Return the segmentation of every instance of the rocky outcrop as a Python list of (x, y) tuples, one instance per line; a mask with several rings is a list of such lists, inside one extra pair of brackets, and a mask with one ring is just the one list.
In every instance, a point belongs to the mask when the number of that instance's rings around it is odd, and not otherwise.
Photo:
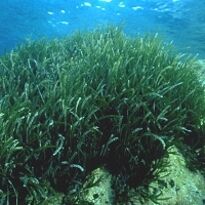
[[(203, 176), (199, 172), (192, 172), (186, 167), (186, 163), (184, 158), (177, 148), (174, 146), (172, 146), (169, 151), (170, 152), (169, 156), (167, 160), (169, 165), (166, 171), (162, 173), (158, 180), (154, 181), (149, 186), (148, 191), (149, 196), (157, 196), (157, 192), (160, 193), (157, 198), (144, 200), (142, 203), (142, 198), (139, 194), (132, 191), (129, 194), (129, 201), (134, 205), (158, 205), (156, 204), (165, 205), (205, 205), (205, 181)], [(111, 187), (111, 176), (108, 172), (103, 169), (98, 168), (91, 173), (84, 185), (81, 191), (80, 198), (83, 204), (108, 205), (112, 205), (114, 196)], [(126, 203), (129, 204), (129, 202)]]
[(87, 178), (86, 182), (84, 184), (82, 189), (80, 193), (80, 196), (78, 202), (79, 205), (81, 204), (92, 205), (112, 205), (113, 203), (113, 192), (111, 186), (111, 181), (112, 177), (105, 169), (99, 168), (95, 170), (87, 177)]
[[(177, 148), (174, 146), (172, 146), (169, 151), (170, 153), (168, 158), (168, 162), (169, 166), (166, 171), (161, 174), (159, 180), (153, 182), (149, 185), (150, 195), (154, 192), (158, 191), (160, 194), (157, 200), (158, 204), (163, 205), (205, 205), (205, 181), (203, 176), (199, 172), (192, 172), (186, 167), (186, 163), (184, 158)], [(157, 203), (150, 200), (146, 200), (143, 205), (156, 205)], [(139, 201), (138, 203), (136, 199), (136, 205), (139, 205)], [(133, 196), (132, 201), (135, 201)]]

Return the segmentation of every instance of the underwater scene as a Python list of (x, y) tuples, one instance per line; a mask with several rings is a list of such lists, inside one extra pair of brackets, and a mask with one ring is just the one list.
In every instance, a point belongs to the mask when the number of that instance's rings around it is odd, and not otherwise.
[(205, 34), (205, 0), (182, 0), (56, 0), (0, 0), (0, 205), (205, 205)]
[(134, 36), (140, 33), (159, 33), (162, 38), (168, 41), (173, 41), (179, 51), (196, 54), (197, 53), (203, 58), (205, 55), (205, 50), (204, 46), (205, 40), (205, 2), (202, 0), (195, 1), (191, 0), (126, 0), (122, 1), (118, 0), (90, 0), (86, 1), (80, 0), (38, 0), (34, 1), (24, 0), (2, 0), (0, 3), (0, 9), (1, 13), (0, 18), (0, 54), (10, 50), (20, 43), (24, 42), (26, 38), (30, 38), (35, 39), (43, 37), (59, 37), (67, 35), (79, 30), (90, 30), (98, 26), (102, 26), (110, 24), (118, 25), (122, 25), (126, 34)]

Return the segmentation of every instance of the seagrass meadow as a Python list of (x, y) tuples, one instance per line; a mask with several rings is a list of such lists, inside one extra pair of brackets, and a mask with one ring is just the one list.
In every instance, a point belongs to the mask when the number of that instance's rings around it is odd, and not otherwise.
[(205, 105), (205, 98), (204, 87), (198, 75), (200, 67), (194, 58), (176, 54), (170, 45), (165, 44), (156, 36), (150, 36), (131, 38), (125, 35), (120, 28), (110, 27), (95, 30), (91, 32), (80, 32), (62, 39), (30, 41), (0, 58), (0, 204), (22, 205), (27, 204), (42, 204), (46, 198), (56, 192), (66, 194), (63, 204), (76, 204), (70, 195), (76, 195), (87, 175), (96, 168), (103, 167), (113, 175), (113, 187), (115, 191), (116, 201), (130, 187), (138, 188), (145, 185), (151, 180), (158, 177), (158, 172), (163, 171), (165, 165), (159, 160), (166, 155), (170, 146), (174, 144), (180, 147), (186, 146), (190, 148), (193, 158), (197, 161), (196, 151), (202, 150), (205, 142), (204, 127)]

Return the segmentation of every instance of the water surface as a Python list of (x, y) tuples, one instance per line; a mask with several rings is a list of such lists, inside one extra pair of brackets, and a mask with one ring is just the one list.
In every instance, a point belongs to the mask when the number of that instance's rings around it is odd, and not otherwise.
[(89, 30), (98, 26), (112, 24), (123, 25), (126, 33), (130, 35), (149, 33), (154, 33), (158, 32), (161, 37), (168, 41), (173, 41), (176, 48), (180, 51), (194, 54), (199, 53), (200, 59), (205, 57), (205, 0), (126, 0), (122, 1), (116, 0), (88, 0), (84, 1), (80, 0), (37, 0), (33, 1), (27, 0), (0, 0), (0, 55), (10, 50), (18, 44), (23, 42), (27, 38), (31, 38), (35, 39), (43, 37), (58, 37), (70, 34), (77, 30)]

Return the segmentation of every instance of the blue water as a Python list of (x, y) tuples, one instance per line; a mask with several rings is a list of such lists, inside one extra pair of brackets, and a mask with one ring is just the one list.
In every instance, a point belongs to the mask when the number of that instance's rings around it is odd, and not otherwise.
[(126, 0), (122, 1), (118, 0), (88, 0), (84, 1), (80, 0), (0, 0), (0, 55), (13, 49), (17, 45), (25, 41), (26, 38), (38, 39), (45, 36), (50, 38), (63, 36), (74, 32), (77, 30), (89, 30), (98, 26), (110, 24), (123, 25), (125, 31), (128, 35), (132, 35), (148, 33), (154, 33), (158, 32), (161, 37), (167, 41), (173, 41), (174, 45), (179, 51), (194, 54), (198, 53), (200, 58), (205, 58), (205, 0)]

